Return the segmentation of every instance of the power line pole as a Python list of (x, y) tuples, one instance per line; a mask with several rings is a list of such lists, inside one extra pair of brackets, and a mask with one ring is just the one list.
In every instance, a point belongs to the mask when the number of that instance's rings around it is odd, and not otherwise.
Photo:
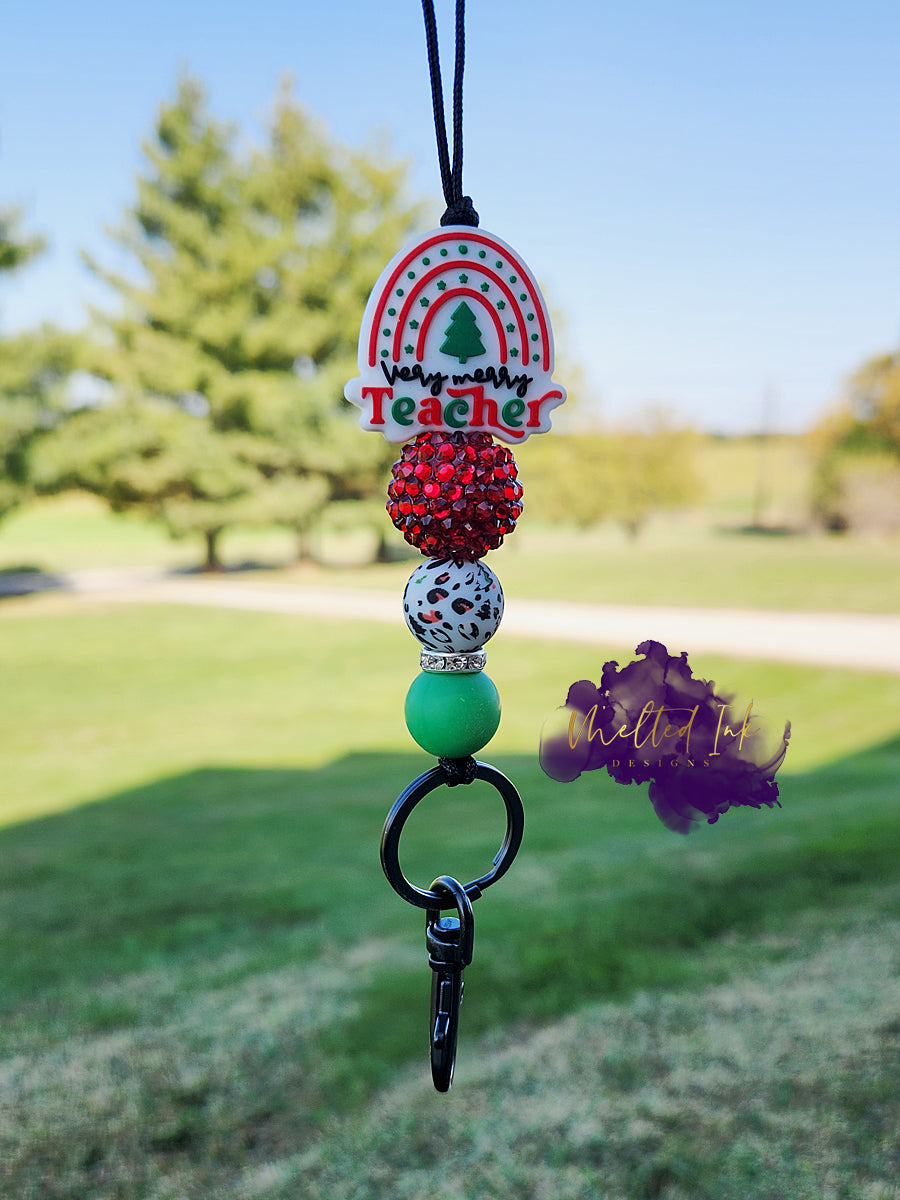
[(774, 385), (768, 384), (763, 392), (758, 439), (758, 447), (756, 481), (751, 522), (751, 526), (756, 529), (763, 529), (765, 512), (769, 502), (768, 475), (770, 442), (774, 433), (778, 391)]

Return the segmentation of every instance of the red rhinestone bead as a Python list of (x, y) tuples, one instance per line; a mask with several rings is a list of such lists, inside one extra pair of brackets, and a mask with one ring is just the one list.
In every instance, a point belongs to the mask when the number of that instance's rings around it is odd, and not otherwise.
[(494, 442), (487, 433), (448, 433), (438, 431), (422, 434), (404, 446), (399, 461), (395, 464), (388, 490), (388, 513), (406, 540), (426, 554), (472, 560), (501, 545), (505, 536), (513, 531), (522, 509), (516, 466), (509, 449)]

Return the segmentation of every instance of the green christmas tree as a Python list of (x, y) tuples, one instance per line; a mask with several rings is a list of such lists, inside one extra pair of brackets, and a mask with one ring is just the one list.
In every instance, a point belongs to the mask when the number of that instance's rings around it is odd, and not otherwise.
[(446, 339), (440, 348), (440, 352), (457, 358), (461, 364), (465, 364), (468, 358), (476, 357), (486, 353), (474, 314), (466, 303), (462, 301), (451, 314), (451, 323), (445, 331)]

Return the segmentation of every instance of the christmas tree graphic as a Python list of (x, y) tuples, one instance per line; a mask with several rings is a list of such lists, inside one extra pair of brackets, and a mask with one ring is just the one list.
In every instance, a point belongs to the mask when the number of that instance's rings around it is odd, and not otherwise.
[(456, 357), (461, 364), (465, 364), (468, 358), (476, 357), (486, 353), (474, 314), (466, 303), (462, 301), (451, 314), (451, 323), (445, 331), (446, 339), (440, 349), (441, 353)]

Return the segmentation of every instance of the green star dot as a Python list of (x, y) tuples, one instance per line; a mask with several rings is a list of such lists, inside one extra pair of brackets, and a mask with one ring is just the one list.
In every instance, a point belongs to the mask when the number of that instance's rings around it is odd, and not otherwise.
[[(509, 352), (511, 357), (517, 357), (519, 352), (517, 348), (511, 348)], [(387, 352), (383, 352), (384, 355)]]
[(512, 323), (508, 323), (505, 328), (506, 328), (507, 332), (514, 332), (516, 326)]
[(485, 293), (489, 291), (490, 285), (486, 282), (481, 284), (480, 290)]
[(387, 310), (389, 316), (395, 316), (396, 314), (396, 309), (392, 307)]
[(408, 344), (403, 347), (406, 354), (412, 354), (415, 348), (410, 344)]
[(466, 284), (468, 281), (468, 276), (465, 274), (460, 274), (458, 278), (461, 284)]
[(409, 321), (410, 328), (414, 329), (418, 329), (419, 323), (417, 319), (413, 319)]
[(458, 250), (460, 254), (468, 254), (468, 247), (465, 245), (459, 245)]
[(497, 302), (497, 306), (498, 310), (503, 310), (506, 306), (505, 301), (501, 300)]
[(427, 297), (422, 297), (420, 300), (420, 304), (422, 307), (426, 307), (429, 305), (429, 301)]
[(447, 285), (445, 281), (442, 280), (437, 283), (438, 290), (442, 291), (446, 289)]

